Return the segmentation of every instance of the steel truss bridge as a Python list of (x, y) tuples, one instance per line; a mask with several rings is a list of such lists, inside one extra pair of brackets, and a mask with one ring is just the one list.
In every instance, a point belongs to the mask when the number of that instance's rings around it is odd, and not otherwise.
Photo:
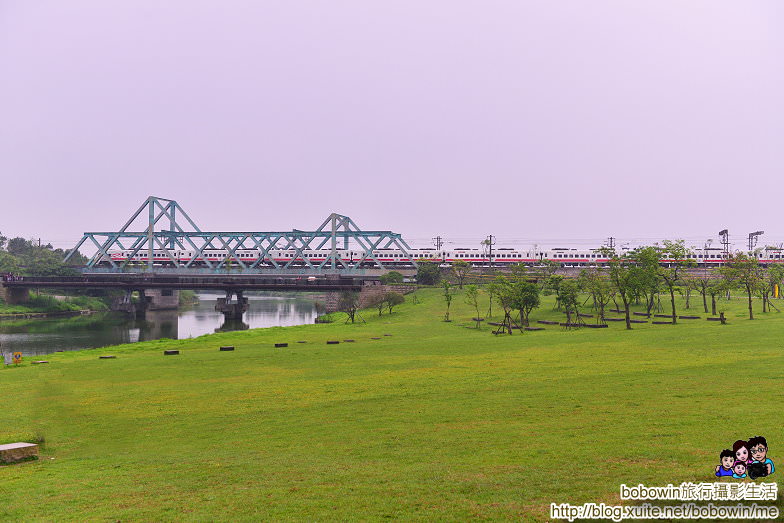
[[(112, 274), (133, 273), (157, 274), (169, 276), (196, 275), (248, 275), (259, 274), (316, 276), (334, 274), (363, 276), (368, 273), (362, 266), (380, 269), (388, 269), (373, 253), (378, 249), (398, 249), (407, 255), (410, 248), (401, 235), (390, 231), (362, 231), (350, 217), (333, 213), (313, 232), (304, 230), (256, 232), (210, 232), (201, 230), (176, 201), (150, 196), (117, 232), (87, 232), (65, 258), (66, 263), (84, 245), (95, 247), (96, 251), (81, 270), (85, 274), (108, 273)], [(304, 250), (329, 250), (325, 260), (315, 263), (305, 256)], [(361, 253), (358, 259), (347, 264), (340, 256), (337, 249), (351, 249)], [(274, 250), (289, 250), (295, 254), (286, 262), (276, 261), (270, 253)], [(255, 261), (245, 260), (236, 252), (245, 249), (257, 249), (261, 252)], [(227, 251), (221, 259), (209, 259), (203, 255), (205, 251), (214, 249)], [(188, 261), (182, 260), (174, 253), (178, 250), (194, 252)], [(145, 219), (144, 230), (133, 230), (133, 225)], [(146, 262), (138, 262), (137, 255), (146, 256)], [(117, 250), (126, 252), (117, 260)], [(411, 260), (410, 264), (416, 268), (416, 262)], [(160, 262), (162, 250), (164, 263)]]

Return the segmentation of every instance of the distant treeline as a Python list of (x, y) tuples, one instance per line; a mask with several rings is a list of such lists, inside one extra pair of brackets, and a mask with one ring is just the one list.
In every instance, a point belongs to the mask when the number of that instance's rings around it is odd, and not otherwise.
[[(78, 274), (74, 269), (63, 263), (66, 251), (54, 248), (51, 244), (40, 244), (39, 240), (30, 240), (19, 237), (9, 239), (0, 232), (0, 273), (10, 273), (19, 275), (40, 276), (66, 276)], [(77, 252), (68, 262), (74, 265), (83, 265), (88, 260)]]

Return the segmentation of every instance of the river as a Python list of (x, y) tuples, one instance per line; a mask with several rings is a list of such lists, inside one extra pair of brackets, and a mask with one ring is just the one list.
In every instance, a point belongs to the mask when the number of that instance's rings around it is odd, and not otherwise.
[(42, 355), (60, 351), (78, 350), (164, 338), (177, 339), (189, 338), (217, 332), (275, 326), (288, 326), (314, 323), (317, 313), (315, 301), (306, 295), (287, 296), (259, 295), (248, 295), (248, 310), (244, 315), (242, 322), (226, 323), (222, 314), (213, 310), (217, 298), (224, 295), (200, 293), (198, 303), (183, 310), (148, 311), (144, 319), (133, 320), (121, 313), (101, 313), (65, 318), (43, 318), (0, 321), (0, 345), (3, 351), (22, 352), (24, 356)]

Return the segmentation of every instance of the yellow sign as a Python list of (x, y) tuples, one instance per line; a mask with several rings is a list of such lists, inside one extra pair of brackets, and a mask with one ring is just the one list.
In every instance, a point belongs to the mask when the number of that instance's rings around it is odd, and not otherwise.
[(20, 352), (14, 352), (13, 355), (13, 360), (15, 364), (19, 364), (21, 362), (22, 358), (22, 353)]
[(774, 287), (774, 298), (778, 298), (779, 296), (779, 288), (778, 284), (775, 284)]

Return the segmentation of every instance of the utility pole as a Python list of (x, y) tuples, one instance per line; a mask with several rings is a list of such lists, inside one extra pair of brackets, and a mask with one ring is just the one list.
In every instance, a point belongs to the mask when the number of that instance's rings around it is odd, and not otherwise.
[(764, 234), (764, 231), (755, 231), (757, 232), (753, 232), (749, 233), (748, 238), (748, 247), (749, 253), (751, 253), (756, 245), (757, 243), (758, 237)]
[(486, 238), (485, 243), (489, 248), (489, 267), (493, 268), (492, 267), (493, 265), (493, 261), (492, 254), (493, 246), (495, 243), (494, 239), (494, 235), (489, 235), (487, 239)]
[(729, 238), (728, 229), (724, 229), (719, 232), (719, 236), (721, 237), (721, 242), (723, 246), (723, 257), (726, 259), (729, 253)]
[(434, 242), (436, 249), (436, 250), (440, 251), (441, 247), (443, 244), (443, 238), (440, 236), (436, 236), (438, 237), (432, 238)]

